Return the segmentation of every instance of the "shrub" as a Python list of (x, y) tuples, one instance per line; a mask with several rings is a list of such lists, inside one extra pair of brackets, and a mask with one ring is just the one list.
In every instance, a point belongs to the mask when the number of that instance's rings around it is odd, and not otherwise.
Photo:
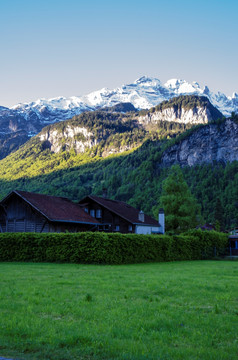
[(224, 251), (224, 249), (228, 247), (228, 236), (227, 234), (214, 231), (203, 231), (200, 229), (198, 230), (190, 230), (186, 232), (186, 236), (193, 237), (194, 241), (192, 246), (196, 246), (197, 250), (200, 248), (202, 253), (202, 258), (209, 258), (213, 257), (213, 256), (216, 251), (216, 255), (222, 254)]
[(192, 260), (210, 257), (214, 254), (214, 247), (217, 254), (228, 246), (228, 235), (215, 232), (205, 232), (198, 230), (192, 230), (184, 234), (171, 236), (167, 235), (147, 235), (108, 233), (91, 232), (73, 233), (62, 233), (58, 234), (52, 233), (43, 234), (35, 233), (8, 233), (0, 234), (0, 261), (21, 261), (44, 262), (58, 262), (102, 264), (120, 264), (133, 263), (156, 262), (183, 260)]

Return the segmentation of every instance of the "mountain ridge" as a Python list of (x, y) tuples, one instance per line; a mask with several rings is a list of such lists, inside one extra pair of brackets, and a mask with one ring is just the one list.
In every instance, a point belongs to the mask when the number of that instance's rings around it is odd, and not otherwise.
[[(110, 198), (128, 202), (133, 206), (142, 209), (149, 214), (157, 216), (162, 182), (167, 175), (169, 167), (174, 164), (179, 164), (192, 191), (196, 196), (201, 205), (204, 218), (209, 222), (214, 222), (216, 218), (215, 211), (217, 199), (221, 199), (222, 208), (224, 212), (224, 223), (226, 228), (237, 226), (238, 212), (238, 179), (237, 175), (238, 165), (238, 115), (230, 119), (219, 120), (213, 123), (196, 125), (192, 127), (187, 132), (175, 131), (175, 137), (170, 138), (167, 134), (171, 134), (171, 127), (175, 126), (176, 131), (186, 124), (160, 122), (161, 130), (165, 130), (162, 137), (157, 139), (147, 139), (142, 145), (121, 154), (115, 154), (104, 157), (100, 154), (99, 144), (84, 153), (76, 154), (73, 148), (67, 150), (63, 148), (57, 153), (52, 151), (35, 137), (17, 151), (0, 161), (1, 171), (0, 185), (1, 189), (1, 196), (5, 196), (8, 192), (16, 188), (23, 190), (68, 197), (75, 200), (82, 198), (88, 194), (102, 195), (103, 188), (107, 188)], [(117, 141), (112, 131), (111, 141)], [(111, 145), (116, 146), (115, 142)]]
[[(99, 110), (92, 112), (86, 112), (63, 122), (52, 124), (43, 129), (37, 136), (42, 142), (46, 142), (53, 153), (62, 151), (62, 144), (64, 149), (69, 149), (73, 148), (77, 153), (83, 153), (88, 149), (100, 144), (105, 156), (109, 154), (121, 152), (129, 150), (141, 144), (147, 139), (161, 137), (160, 128), (162, 122), (167, 122), (185, 124), (189, 127), (199, 124), (204, 124), (215, 121), (222, 118), (222, 114), (213, 106), (207, 98), (193, 95), (177, 97), (162, 103), (156, 107), (146, 111), (134, 112), (132, 107), (128, 109), (133, 111), (123, 112), (119, 112), (128, 108), (128, 104), (113, 107)], [(110, 148), (110, 144), (116, 143), (120, 146)], [(171, 128), (175, 125), (171, 125)]]
[[(123, 117), (126, 122), (129, 118), (134, 123), (130, 130), (132, 135), (133, 129), (137, 130), (139, 127), (144, 129), (153, 125), (155, 128), (158, 121), (169, 121), (189, 124), (206, 123), (223, 117), (222, 113), (217, 110), (210, 102), (208, 98), (195, 95), (181, 95), (165, 101), (153, 108), (146, 110), (137, 111), (131, 103), (120, 103), (110, 107), (104, 107), (100, 110), (90, 111), (86, 111), (71, 118), (74, 119), (81, 116), (84, 122), (88, 123), (86, 117), (94, 119), (89, 121), (91, 127), (97, 127), (102, 117), (107, 118), (107, 123), (101, 123), (101, 127), (106, 126), (106, 128), (114, 126), (119, 118), (121, 122)], [(35, 134), (39, 134), (46, 125), (53, 127), (59, 124), (57, 128), (62, 128), (66, 122), (70, 122), (70, 119), (50, 123), (44, 121), (40, 123), (33, 114), (30, 120), (23, 117), (18, 117), (5, 109), (5, 117), (0, 117), (0, 125), (2, 129), (0, 136), (0, 159), (7, 155), (7, 149), (12, 150), (16, 150), (18, 145), (22, 145), (27, 139), (27, 135), (30, 137)], [(84, 149), (86, 144), (82, 144), (82, 135), (86, 131), (78, 128), (78, 124), (74, 124), (78, 130), (78, 135), (76, 129), (69, 129), (69, 133), (75, 133), (71, 137), (75, 144), (80, 148)], [(79, 137), (79, 133), (81, 133), (81, 144), (77, 143), (75, 136)], [(89, 139), (88, 145), (92, 147), (96, 142)], [(54, 144), (52, 148), (62, 148)], [(103, 111), (101, 115), (96, 111)], [(95, 113), (99, 116), (94, 116)], [(61, 139), (64, 136), (60, 135)]]
[[(122, 102), (130, 102), (138, 109), (147, 109), (157, 105), (161, 102), (180, 95), (187, 95), (191, 94), (202, 96), (207, 96), (212, 104), (220, 110), (224, 115), (228, 116), (233, 112), (238, 112), (238, 95), (234, 92), (232, 96), (227, 96), (221, 92), (211, 92), (207, 86), (202, 88), (197, 82), (188, 83), (184, 80), (174, 79), (168, 80), (163, 86), (159, 79), (151, 77), (144, 76), (134, 81), (134, 83), (123, 85), (114, 89), (103, 88), (83, 96), (61, 97), (46, 99), (42, 98), (30, 103), (19, 103), (8, 109), (14, 111), (19, 115), (24, 116), (26, 120), (30, 119), (34, 115), (45, 122), (51, 121), (54, 116), (59, 120), (66, 119), (85, 111), (95, 110), (102, 107), (115, 105)], [(0, 113), (1, 115), (1, 106)]]

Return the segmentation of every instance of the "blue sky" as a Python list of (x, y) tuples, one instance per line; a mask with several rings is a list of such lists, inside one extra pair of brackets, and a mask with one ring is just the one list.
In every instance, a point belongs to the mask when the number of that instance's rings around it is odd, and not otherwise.
[(0, 67), (0, 106), (11, 106), (19, 102), (26, 102), (46, 97), (82, 95), (104, 87), (112, 88), (132, 82), (142, 75), (154, 76), (164, 82), (172, 78), (178, 78), (190, 81), (197, 81), (202, 85), (208, 85), (212, 91), (220, 90), (229, 95), (238, 90), (238, 24), (237, 20), (238, 1), (204, 0), (197, 1), (177, 0), (114, 1), (100, 0), (66, 0), (43, 0), (39, 1), (21, 0), (0, 0), (0, 42), (1, 46)]

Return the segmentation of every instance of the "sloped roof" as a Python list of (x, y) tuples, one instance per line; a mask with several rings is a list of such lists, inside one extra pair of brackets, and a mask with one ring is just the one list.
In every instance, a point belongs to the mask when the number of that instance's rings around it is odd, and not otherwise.
[(106, 208), (117, 215), (123, 218), (129, 222), (133, 224), (150, 225), (156, 226), (160, 226), (160, 225), (156, 220), (149, 216), (145, 214), (144, 215), (144, 222), (140, 221), (138, 217), (140, 210), (137, 209), (124, 202), (100, 197), (91, 195), (90, 195), (80, 201), (81, 204), (86, 203), (88, 198), (94, 201), (100, 205)]
[(71, 222), (82, 223), (95, 224), (95, 225), (100, 223), (84, 211), (78, 204), (74, 203), (67, 198), (52, 196), (41, 194), (34, 193), (23, 191), (15, 190), (10, 193), (7, 197), (3, 199), (1, 203), (5, 202), (8, 198), (14, 194), (19, 196), (37, 210), (49, 220), (52, 221)]

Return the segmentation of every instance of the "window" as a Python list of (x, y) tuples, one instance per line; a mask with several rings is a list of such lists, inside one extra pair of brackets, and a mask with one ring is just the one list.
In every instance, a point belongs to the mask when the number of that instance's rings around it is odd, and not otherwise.
[(120, 226), (118, 225), (115, 226), (115, 231), (120, 231)]
[(128, 225), (128, 231), (131, 232), (132, 232), (132, 225)]
[(93, 209), (90, 210), (90, 215), (93, 217), (95, 217), (95, 210)]
[(102, 213), (101, 209), (97, 209), (96, 212), (96, 218), (101, 218), (102, 217)]
[(86, 208), (88, 207), (84, 208), (84, 210), (87, 214), (88, 212), (88, 208)]

